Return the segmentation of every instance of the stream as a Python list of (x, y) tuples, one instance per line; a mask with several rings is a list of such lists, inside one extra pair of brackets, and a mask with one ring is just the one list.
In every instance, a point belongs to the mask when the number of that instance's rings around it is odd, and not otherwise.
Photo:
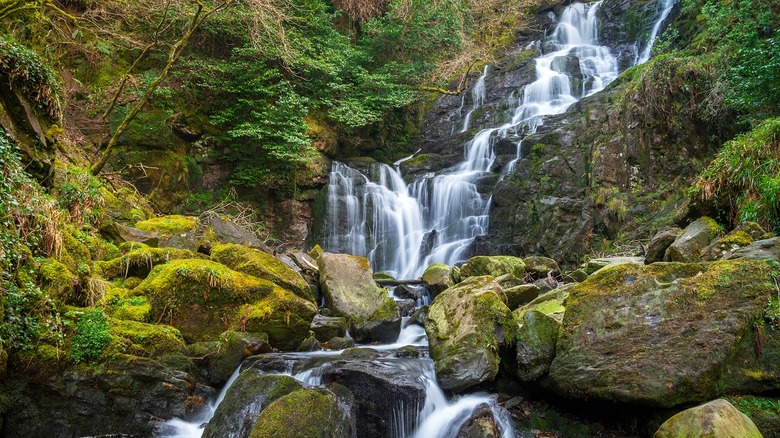
[[(454, 265), (467, 259), (474, 239), (487, 233), (491, 196), (478, 190), (478, 182), (489, 174), (508, 175), (519, 160), (522, 140), (517, 141), (517, 157), (498, 170), (495, 166), (496, 155), (492, 147), (501, 139), (525, 137), (536, 132), (546, 116), (563, 113), (579, 99), (599, 92), (618, 76), (618, 62), (609, 49), (598, 42), (598, 17), (601, 2), (587, 4), (575, 3), (565, 7), (556, 19), (556, 27), (545, 38), (529, 45), (539, 53), (535, 61), (536, 80), (516, 92), (504, 97), (503, 107), (511, 108), (501, 125), (481, 128), (465, 146), (462, 162), (437, 174), (428, 173), (409, 183), (405, 182), (398, 162), (393, 165), (374, 163), (368, 175), (342, 162), (334, 162), (330, 176), (323, 248), (327, 251), (368, 257), (374, 269), (403, 279), (419, 277), (427, 266), (436, 263)], [(369, 359), (374, 365), (400, 370), (425, 385), (425, 402), (420, 406), (397, 406), (393, 413), (392, 437), (455, 437), (477, 407), (487, 404), (493, 414), (494, 422), (504, 438), (515, 437), (508, 413), (498, 405), (494, 395), (483, 393), (463, 395), (449, 400), (437, 383), (432, 360), (428, 356), (428, 342), (422, 326), (405, 323), (397, 341), (391, 344), (368, 346), (380, 352), (380, 357)], [(322, 370), (341, 357), (343, 350), (307, 353), (279, 353), (289, 366), (285, 373), (311, 386), (321, 385)], [(193, 421), (169, 420), (161, 437), (201, 437), (202, 425), (211, 418), (239, 371), (235, 371), (218, 398)], [(470, 104), (463, 98), (460, 109), (462, 118), (453, 125), (452, 132), (467, 132), (475, 126), (474, 114), (486, 101), (486, 81), (492, 70), (487, 65), (470, 91)], [(645, 63), (662, 24), (671, 11), (675, 0), (660, 0), (656, 20), (645, 48), (634, 63)], [(396, 350), (411, 345), (420, 352), (420, 359), (395, 357)]]

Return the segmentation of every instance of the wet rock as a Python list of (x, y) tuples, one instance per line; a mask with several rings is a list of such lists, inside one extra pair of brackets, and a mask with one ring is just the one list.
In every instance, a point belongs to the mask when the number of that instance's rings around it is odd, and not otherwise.
[(523, 278), (525, 271), (525, 264), (522, 259), (517, 257), (505, 256), (476, 256), (471, 258), (468, 262), (461, 267), (460, 274), (462, 280), (468, 277), (489, 275), (495, 278), (507, 274), (511, 274), (518, 278)]
[(453, 285), (454, 283), (452, 275), (452, 270), (449, 266), (442, 264), (435, 264), (428, 267), (422, 276), (422, 280), (427, 284), (430, 292), (434, 297)]
[(306, 352), (321, 351), (322, 347), (318, 341), (313, 334), (307, 338), (298, 346), (297, 351), (302, 352)]
[(159, 237), (147, 232), (115, 222), (112, 222), (100, 228), (100, 235), (117, 245), (126, 242), (135, 242), (142, 243), (149, 246), (154, 247), (158, 246), (159, 242)]
[(303, 389), (304, 385), (292, 377), (280, 375), (267, 375), (254, 367), (243, 370), (226, 394), (203, 433), (203, 438), (218, 438), (230, 436), (238, 438), (243, 437), (248, 437), (260, 413), (276, 400), (288, 394)]
[(349, 437), (354, 435), (352, 428), (354, 421), (350, 418), (349, 411), (342, 408), (335, 394), (325, 389), (301, 389), (279, 398), (262, 411), (258, 417), (249, 437), (254, 438), (280, 437), (287, 436), (320, 438), (343, 437)]
[(724, 399), (719, 399), (681, 412), (664, 422), (652, 438), (702, 437), (725, 438), (729, 437), (762, 438), (761, 433), (749, 417), (738, 411), (734, 406)]
[(244, 246), (235, 244), (219, 244), (214, 246), (211, 251), (211, 259), (232, 269), (255, 277), (267, 280), (292, 292), (296, 295), (307, 300), (315, 301), (307, 282), (300, 274), (270, 254)]
[(410, 299), (416, 300), (422, 298), (426, 292), (423, 286), (405, 285), (400, 285), (394, 288), (393, 295), (399, 298)]
[(502, 289), (506, 290), (506, 289), (526, 284), (523, 280), (517, 277), (512, 274), (505, 274), (495, 278), (496, 283), (500, 285)]
[(492, 411), (488, 405), (483, 403), (477, 407), (474, 411), (461, 427), (456, 436), (458, 438), (497, 438), (501, 436), (501, 432), (495, 422)]
[(539, 296), (540, 288), (534, 284), (524, 284), (506, 289), (503, 290), (507, 298), (507, 305), (509, 309), (514, 309), (533, 300)]
[(319, 341), (324, 342), (336, 337), (341, 337), (345, 336), (347, 328), (346, 318), (340, 317), (330, 317), (317, 314), (312, 321), (311, 325), (311, 329)]
[(400, 348), (396, 351), (395, 356), (401, 358), (419, 358), (420, 354), (419, 350), (414, 346), (409, 345)]
[(379, 351), (371, 348), (363, 347), (355, 347), (351, 348), (348, 348), (342, 352), (341, 356), (347, 359), (360, 359), (362, 360), (378, 358), (382, 355)]
[(571, 283), (544, 293), (530, 302), (514, 310), (513, 313), (517, 321), (522, 321), (526, 312), (534, 310), (550, 317), (561, 323), (565, 314), (565, 302), (568, 297), (570, 289), (577, 284)]
[(526, 273), (530, 275), (534, 279), (541, 279), (549, 276), (556, 277), (560, 275), (560, 269), (557, 262), (551, 258), (538, 256), (529, 256), (522, 259), (526, 265)]
[(718, 236), (719, 230), (718, 224), (712, 219), (706, 216), (696, 220), (683, 230), (683, 231), (667, 249), (664, 256), (664, 261), (683, 262), (694, 262), (698, 260), (702, 252), (707, 246), (713, 240)]
[(546, 375), (555, 356), (555, 348), (558, 337), (558, 331), (560, 327), (560, 323), (551, 317), (535, 310), (529, 310), (523, 316), (517, 342), (517, 374), (521, 381), (528, 382), (538, 380)]
[(416, 310), (416, 301), (413, 299), (406, 299), (397, 301), (399, 308), (399, 314), (403, 317), (407, 317), (412, 315)]
[[(413, 414), (406, 411), (423, 405), (425, 398), (425, 389), (419, 377), (421, 370), (414, 371), (414, 365), (420, 363), (415, 360), (408, 360), (409, 369), (403, 366), (382, 364), (365, 361), (335, 362), (325, 370), (322, 377), (324, 383), (338, 383), (348, 388), (354, 395), (358, 405), (356, 411), (358, 428), (357, 437), (408, 436), (416, 423), (416, 419), (407, 417), (410, 421), (405, 421), (405, 430), (398, 431), (394, 420), (399, 413), (404, 416)], [(391, 359), (395, 361), (405, 361), (405, 359)]]
[(426, 316), (429, 309), (429, 304), (421, 306), (412, 314), (407, 322), (407, 325), (412, 324), (416, 324), (422, 326), (424, 325), (424, 321)]
[(334, 337), (327, 341), (328, 342), (324, 345), (327, 349), (338, 350), (342, 350), (354, 347), (355, 343), (353, 338), (349, 337)]
[(771, 238), (755, 241), (746, 247), (738, 249), (726, 255), (725, 258), (733, 260), (742, 258), (749, 259), (771, 259), (780, 261), (780, 237)]
[[(554, 389), (565, 397), (595, 399), (667, 407), (711, 399), (724, 392), (756, 393), (780, 386), (779, 342), (754, 330), (753, 324), (764, 325), (763, 309), (768, 299), (776, 294), (776, 286), (765, 261), (741, 260), (697, 264), (657, 263), (646, 266), (624, 264), (602, 269), (584, 282), (571, 287), (554, 359), (550, 369), (550, 380)], [(762, 355), (756, 356), (756, 347), (762, 344)]]
[(659, 232), (651, 238), (651, 240), (646, 250), (645, 259), (645, 263), (648, 264), (663, 261), (665, 252), (674, 241), (682, 234), (682, 229), (674, 227), (669, 229), (663, 230)]
[(585, 270), (580, 268), (570, 272), (566, 273), (563, 277), (563, 282), (577, 282), (577, 283), (585, 281), (589, 275)]
[(505, 302), (505, 296), (499, 285), (489, 276), (469, 278), (439, 295), (430, 307), (425, 322), (425, 328), (429, 340), (431, 357), (434, 361), (437, 377), (442, 387), (447, 390), (460, 391), (480, 383), (493, 380), (498, 372), (500, 358), (498, 354), (499, 348), (513, 343), (517, 335), (517, 323)]
[(323, 253), (318, 260), (320, 275), (320, 282), (330, 308), (335, 316), (342, 316), (347, 318), (352, 336), (359, 342), (369, 342), (374, 341), (391, 342), (396, 339), (401, 328), (401, 320), (398, 310), (398, 306), (385, 289), (377, 286), (372, 277), (372, 271), (366, 258), (340, 254)]
[(201, 380), (216, 388), (224, 385), (234, 371), (241, 363), (247, 357), (272, 351), (268, 342), (267, 335), (232, 331), (228, 331), (221, 334), (218, 341), (200, 342), (191, 344), (186, 347), (187, 355), (197, 359), (193, 360), (194, 368), (193, 373)]

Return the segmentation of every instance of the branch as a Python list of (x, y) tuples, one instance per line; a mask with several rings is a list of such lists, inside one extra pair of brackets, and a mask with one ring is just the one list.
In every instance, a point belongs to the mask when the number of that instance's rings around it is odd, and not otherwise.
[(467, 85), (467, 79), (469, 74), (471, 70), (478, 60), (474, 60), (469, 66), (465, 74), (461, 78), (455, 91), (451, 91), (443, 88), (430, 86), (421, 85), (416, 87), (418, 90), (436, 92), (441, 94), (452, 95), (459, 95), (466, 89)]

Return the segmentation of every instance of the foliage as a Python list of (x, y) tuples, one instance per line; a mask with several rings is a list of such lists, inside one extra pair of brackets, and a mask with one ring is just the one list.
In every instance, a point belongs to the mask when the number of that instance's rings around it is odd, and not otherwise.
[(62, 342), (63, 336), (61, 319), (53, 301), (31, 282), (24, 282), (20, 287), (4, 273), (0, 281), (0, 289), (2, 296), (3, 319), (0, 325), (0, 336), (4, 345), (17, 350), (26, 350), (33, 349), (39, 340), (46, 338), (53, 341), (58, 345)]
[(59, 99), (59, 84), (53, 72), (36, 52), (9, 40), (4, 36), (0, 35), (0, 76), (7, 78), (6, 80), (25, 93), (29, 99), (43, 111), (52, 117), (59, 118), (61, 114), (61, 107)]
[(714, 200), (717, 204), (724, 205), (730, 210), (732, 222), (755, 221), (771, 229), (776, 233), (780, 232), (780, 117), (763, 122), (751, 131), (725, 144), (714, 160), (702, 174), (695, 187), (695, 191), (706, 200)]
[(111, 339), (111, 335), (109, 331), (109, 325), (106, 317), (102, 310), (94, 308), (86, 311), (78, 317), (72, 342), (72, 357), (75, 362), (87, 361), (100, 355), (103, 349)]
[(58, 202), (61, 208), (65, 209), (69, 214), (70, 220), (79, 223), (85, 221), (93, 225), (97, 225), (102, 215), (102, 208), (104, 204), (103, 194), (104, 188), (104, 183), (91, 174), (87, 168), (72, 167), (68, 169), (65, 183), (60, 187), (58, 195)]

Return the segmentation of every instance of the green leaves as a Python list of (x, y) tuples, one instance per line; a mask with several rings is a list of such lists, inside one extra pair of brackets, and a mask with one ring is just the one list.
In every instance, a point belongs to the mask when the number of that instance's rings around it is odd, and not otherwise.
[(107, 318), (101, 309), (93, 308), (86, 311), (79, 317), (75, 327), (75, 333), (72, 340), (72, 357), (75, 362), (87, 361), (96, 358), (111, 339)]

